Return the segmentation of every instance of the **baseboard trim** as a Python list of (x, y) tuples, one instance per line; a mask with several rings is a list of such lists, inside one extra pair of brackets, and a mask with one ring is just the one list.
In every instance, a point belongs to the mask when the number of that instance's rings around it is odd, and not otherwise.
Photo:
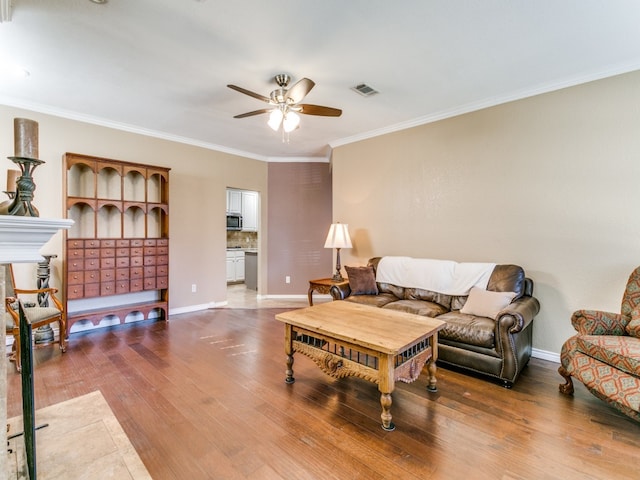
[(213, 301), (209, 303), (207, 308), (210, 309), (221, 308), (226, 307), (228, 306), (228, 302), (226, 299), (225, 301), (217, 302)]
[(303, 300), (308, 298), (309, 297), (305, 294), (306, 295), (261, 295), (260, 297), (261, 299), (288, 300)]
[[(259, 295), (257, 299), (287, 300), (308, 300), (308, 295), (304, 295)], [(326, 300), (330, 300), (332, 299), (331, 295), (325, 294), (318, 294), (314, 293), (312, 298), (316, 298)]]
[(532, 350), (532, 357), (553, 362), (560, 363), (560, 355), (557, 353), (547, 351), (534, 348)]
[(199, 305), (194, 305), (183, 307), (169, 309), (169, 316), (200, 311), (205, 310), (211, 308), (215, 308), (211, 306), (213, 304), (201, 304)]

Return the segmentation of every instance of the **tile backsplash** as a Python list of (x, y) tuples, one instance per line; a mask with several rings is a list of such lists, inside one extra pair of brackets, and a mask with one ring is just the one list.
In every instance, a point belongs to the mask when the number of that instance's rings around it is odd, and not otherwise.
[(258, 232), (229, 231), (227, 232), (227, 247), (230, 248), (238, 247), (239, 246), (243, 248), (258, 248)]

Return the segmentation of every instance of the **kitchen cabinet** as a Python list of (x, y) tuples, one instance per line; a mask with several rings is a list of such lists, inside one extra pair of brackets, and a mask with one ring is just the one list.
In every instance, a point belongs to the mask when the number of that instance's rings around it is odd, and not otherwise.
[(258, 193), (251, 191), (242, 191), (242, 206), (243, 226), (242, 230), (245, 231), (258, 232)]
[(226, 209), (228, 213), (235, 213), (239, 214), (242, 213), (242, 191), (238, 190), (230, 189), (226, 189), (227, 201), (227, 209)]
[(242, 283), (245, 279), (245, 252), (236, 250), (227, 250), (226, 255), (226, 262), (227, 266), (226, 270), (227, 274), (227, 283)]
[(253, 232), (258, 232), (258, 219), (259, 215), (258, 202), (258, 192), (232, 189), (227, 189), (227, 213), (241, 214), (243, 219), (243, 224), (242, 231)]

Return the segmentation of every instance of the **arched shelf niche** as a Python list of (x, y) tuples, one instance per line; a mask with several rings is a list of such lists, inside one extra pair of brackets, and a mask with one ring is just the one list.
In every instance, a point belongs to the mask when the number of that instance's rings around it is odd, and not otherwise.
[(167, 178), (165, 172), (150, 172), (147, 181), (147, 201), (151, 203), (161, 203), (165, 204), (168, 203), (168, 197)]
[(71, 206), (68, 210), (67, 218), (74, 220), (74, 223), (67, 232), (68, 238), (94, 238), (96, 234), (95, 223), (95, 211), (89, 204), (82, 202), (78, 202)]
[(167, 236), (166, 228), (167, 224), (167, 214), (165, 209), (161, 206), (156, 206), (149, 209), (147, 216), (147, 236), (150, 238), (161, 238)]
[(73, 197), (79, 197), (94, 198), (96, 194), (95, 189), (95, 173), (92, 167), (84, 163), (76, 163), (67, 170), (67, 184), (68, 196)]
[(139, 170), (131, 168), (125, 168), (125, 173), (123, 179), (123, 200), (137, 202), (145, 202), (145, 178), (143, 173)]
[(107, 203), (100, 206), (97, 212), (97, 238), (122, 238), (122, 213), (117, 205)]
[(97, 186), (97, 198), (104, 199), (117, 200), (121, 200), (121, 186), (122, 184), (121, 169), (117, 169), (111, 166), (104, 166), (98, 171)]
[(143, 238), (147, 237), (145, 230), (145, 212), (140, 206), (132, 206), (125, 209), (123, 216), (123, 238)]

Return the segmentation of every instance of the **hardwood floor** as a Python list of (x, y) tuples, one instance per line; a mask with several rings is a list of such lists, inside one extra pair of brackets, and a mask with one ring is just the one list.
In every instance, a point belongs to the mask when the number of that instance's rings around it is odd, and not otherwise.
[[(412, 384), (398, 384), (393, 395), (392, 415), (397, 430), (387, 433), (381, 428), (379, 394), (374, 384), (355, 378), (335, 380), (325, 375), (308, 358), (296, 353), (294, 367), (296, 383), (286, 385), (282, 325), (273, 318), (281, 309), (220, 309), (170, 317), (170, 322), (147, 322), (115, 327), (106, 331), (72, 334), (67, 352), (61, 355), (56, 347), (35, 350), (36, 409), (100, 389), (154, 479), (503, 479), (637, 479), (640, 450), (640, 426), (592, 396), (577, 381), (575, 397), (566, 397), (558, 392), (557, 364), (533, 359), (511, 391), (488, 381), (443, 368), (438, 368), (438, 393), (426, 392), (426, 374)], [(20, 414), (20, 377), (8, 362), (8, 417)]]

